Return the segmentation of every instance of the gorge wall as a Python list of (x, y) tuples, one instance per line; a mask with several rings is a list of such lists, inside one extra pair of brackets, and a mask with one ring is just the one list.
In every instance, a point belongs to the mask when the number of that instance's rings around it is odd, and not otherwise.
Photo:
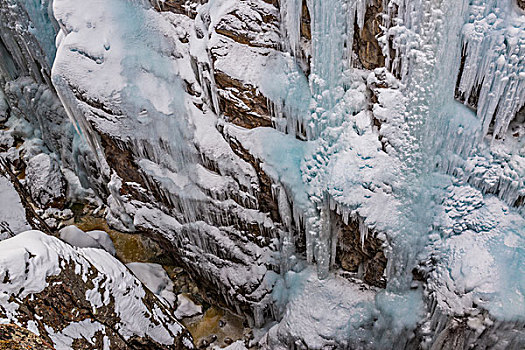
[[(394, 348), (465, 349), (474, 344), (482, 348), (521, 348), (525, 343), (525, 309), (523, 277), (525, 234), (525, 18), (522, 1), (396, 1), (378, 0), (184, 1), (94, 0), (87, 3), (69, 0), (38, 1), (0, 0), (0, 92), (1, 154), (5, 168), (24, 196), (30, 225), (50, 234), (56, 231), (55, 222), (42, 216), (48, 208), (64, 209), (79, 201), (104, 213), (109, 224), (121, 231), (140, 234), (154, 241), (192, 276), (208, 300), (247, 317), (251, 327), (268, 330), (259, 342), (263, 348), (379, 348), (394, 344)], [(329, 316), (309, 314), (312, 304), (331, 311)]]

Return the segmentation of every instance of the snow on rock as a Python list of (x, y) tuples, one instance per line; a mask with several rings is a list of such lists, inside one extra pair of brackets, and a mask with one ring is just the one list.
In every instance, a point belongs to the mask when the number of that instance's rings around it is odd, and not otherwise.
[(112, 255), (115, 256), (116, 252), (113, 242), (110, 237), (105, 231), (98, 230), (94, 230), (92, 231), (87, 231), (86, 234), (92, 238), (96, 241), (97, 241), (101, 248), (105, 250)]
[(0, 242), (0, 274), (2, 282), (0, 286), (0, 323), (15, 323), (34, 331), (58, 349), (68, 349), (72, 347), (85, 346), (92, 348), (123, 348), (137, 342), (148, 348), (193, 348), (191, 338), (158, 300), (150, 293), (143, 288), (141, 283), (127, 270), (125, 266), (103, 250), (88, 248), (74, 248), (53, 237), (38, 231), (26, 231), (13, 238)]
[[(479, 139), (479, 126), (486, 133), (495, 118), (493, 134), (501, 138), (523, 101), (522, 42), (523, 17), (516, 14), (508, 1), (491, 1), (485, 6), (465, 1), (413, 2), (401, 0), (384, 4), (384, 20), (392, 22), (384, 41), (389, 69), (401, 77), (403, 84), (384, 68), (371, 72), (348, 67), (355, 25), (362, 28), (367, 1), (357, 1), (345, 10), (344, 1), (305, 2), (312, 20), (312, 72), (307, 79), (294, 56), (276, 49), (273, 24), (260, 20), (254, 1), (213, 1), (198, 7), (195, 20), (180, 14), (158, 13), (136, 2), (113, 0), (83, 4), (70, 0), (54, 0), (53, 7), (63, 29), (53, 70), (53, 81), (71, 117), (93, 149), (101, 154), (101, 168), (113, 171), (109, 204), (111, 218), (120, 218), (126, 227), (152, 230), (168, 240), (196, 279), (213, 288), (230, 305), (245, 313), (247, 303), (261, 326), (268, 302), (274, 249), (268, 242), (286, 241), (267, 214), (256, 210), (265, 205), (255, 198), (262, 184), (248, 163), (239, 160), (239, 144), (249, 151), (272, 181), (269, 197), (278, 197), (278, 210), (288, 228), (293, 219), (305, 241), (307, 261), (318, 261), (323, 283), (311, 271), (282, 276), (290, 285), (273, 291), (281, 296), (272, 302), (283, 307), (272, 316), (284, 319), (268, 334), (269, 347), (288, 346), (294, 342), (314, 348), (332, 344), (358, 347), (359, 329), (349, 329), (366, 323), (369, 310), (352, 302), (373, 298), (328, 273), (334, 264), (337, 238), (331, 228), (330, 215), (335, 210), (344, 221), (358, 220), (362, 246), (370, 227), (385, 232), (390, 244), (389, 267), (386, 274), (390, 284), (412, 293), (412, 270), (429, 240), (439, 263), (438, 277), (447, 281), (446, 287), (436, 286), (437, 293), (461, 294), (450, 314), (463, 312), (463, 303), (488, 295), (483, 305), (494, 315), (514, 317), (523, 304), (520, 280), (522, 221), (500, 223), (491, 216), (514, 217), (513, 208), (485, 210), (498, 202), (488, 193), (494, 193), (511, 205), (523, 205), (523, 145), (518, 145), (509, 152), (470, 150)], [(293, 134), (289, 136), (269, 128), (246, 131), (216, 117), (227, 98), (239, 104), (248, 115), (253, 111), (240, 96), (247, 92), (268, 97), (277, 130)], [(297, 52), (302, 2), (282, 1), (286, 48)], [(388, 319), (394, 329), (407, 305), (419, 306), (411, 316), (420, 316), (423, 307), (414, 296), (414, 303), (403, 303), (404, 298), (385, 294), (376, 302), (382, 313), (378, 323)], [(492, 81), (482, 87), (477, 116), (452, 100), (462, 52), (468, 52), (458, 90), (468, 97), (476, 94), (478, 81)], [(449, 188), (452, 177), (461, 178), (482, 192)], [(218, 92), (214, 78), (221, 73), (238, 82)], [(440, 232), (428, 233), (441, 213), (445, 212)], [(496, 278), (493, 268), (502, 269), (512, 260), (509, 270)], [(259, 36), (251, 36), (247, 23), (264, 32)], [(477, 254), (485, 257), (482, 270), (477, 264)], [(292, 292), (301, 289), (308, 304)], [(330, 320), (322, 311), (334, 311)], [(320, 311), (307, 308), (318, 304)], [(289, 299), (288, 306), (278, 304)]]
[(109, 253), (114, 256), (116, 252), (114, 245), (111, 239), (108, 234), (104, 231), (96, 230), (85, 232), (81, 230), (74, 225), (70, 225), (63, 228), (59, 231), (60, 239), (76, 247), (83, 248), (93, 248), (104, 249)]
[(270, 329), (261, 342), (263, 349), (283, 350), (289, 348), (288, 344), (294, 344), (297, 348), (322, 349), (327, 347), (338, 348), (358, 348), (363, 347), (360, 328), (371, 322), (373, 301), (376, 294), (375, 290), (363, 285), (359, 285), (340, 276), (333, 275), (324, 280), (318, 280), (316, 270), (310, 267), (298, 273), (291, 271), (287, 273), (282, 283), (277, 285), (273, 291), (273, 297), (280, 302), (287, 301), (282, 320)]
[(12, 235), (15, 235), (23, 231), (31, 229), (27, 221), (25, 209), (23, 206), (19, 195), (16, 191), (11, 182), (4, 176), (0, 175), (0, 240), (6, 239)]
[(433, 243), (433, 256), (438, 259), (436, 269), (431, 275), (429, 289), (436, 291), (436, 298), (443, 306), (448, 305), (452, 311), (461, 314), (475, 305), (489, 311), (490, 315), (497, 320), (525, 322), (525, 285), (522, 277), (525, 272), (525, 231), (525, 219), (513, 210), (494, 197), (483, 198), (479, 191), (466, 185), (451, 186), (451, 193), (445, 204), (442, 227), (445, 236)]
[(26, 183), (33, 198), (43, 205), (58, 203), (65, 200), (65, 180), (57, 161), (49, 155), (44, 153), (41, 153), (27, 160), (26, 179)]
[(213, 347), (213, 350), (248, 350), (244, 342), (245, 341), (239, 340), (223, 348), (216, 346)]
[(177, 297), (177, 310), (176, 308), (175, 316), (179, 319), (186, 317), (191, 317), (202, 313), (202, 305), (197, 305), (186, 295), (181, 293)]
[(87, 247), (96, 248), (102, 248), (98, 242), (92, 237), (84, 232), (74, 225), (70, 225), (63, 228), (59, 231), (60, 239), (76, 247), (83, 248), (89, 248)]
[(171, 307), (174, 307), (176, 298), (173, 289), (174, 285), (167, 273), (161, 265), (153, 263), (142, 263), (134, 262), (126, 264), (126, 265), (143, 284), (162, 301)]

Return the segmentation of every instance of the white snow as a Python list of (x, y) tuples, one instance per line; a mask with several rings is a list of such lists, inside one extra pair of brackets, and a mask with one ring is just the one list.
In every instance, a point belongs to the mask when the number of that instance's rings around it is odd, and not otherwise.
[(126, 265), (143, 284), (162, 301), (166, 303), (171, 307), (174, 307), (176, 298), (173, 289), (174, 285), (167, 273), (161, 265), (152, 263), (142, 263), (134, 262), (126, 264)]
[[(181, 333), (182, 327), (164, 311), (157, 308), (151, 312), (142, 301), (145, 295), (142, 285), (119, 261), (101, 249), (83, 248), (74, 248), (54, 237), (46, 235), (39, 231), (26, 231), (13, 238), (0, 242), (0, 280), (5, 281), (0, 284), (0, 304), (6, 317), (0, 319), (0, 323), (11, 322), (18, 323), (19, 302), (43, 291), (47, 286), (46, 277), (59, 275), (67, 263), (73, 264), (75, 270), (86, 282), (88, 274), (95, 274), (92, 278), (94, 288), (86, 292), (86, 299), (91, 302), (95, 314), (98, 307), (110, 304), (110, 298), (114, 303), (114, 311), (120, 322), (115, 327), (125, 340), (135, 335), (142, 337), (147, 335), (159, 343), (168, 345), (173, 343), (173, 336)], [(35, 318), (41, 317), (42, 321), (56, 346), (60, 348), (67, 347), (71, 340), (84, 336), (90, 336), (102, 326), (96, 322), (87, 321), (89, 326), (76, 324), (71, 324), (60, 332), (54, 332), (46, 322), (45, 315), (34, 314)]]
[(222, 347), (215, 346), (214, 345), (213, 350), (248, 350), (248, 349), (245, 345), (245, 343), (241, 340), (239, 340), (225, 347), (220, 348)]
[(88, 231), (84, 233), (89, 236), (95, 240), (100, 246), (101, 248), (105, 250), (112, 255), (115, 256), (116, 252), (114, 245), (110, 237), (107, 232), (99, 230), (94, 230), (92, 231)]
[(98, 242), (92, 237), (84, 232), (74, 225), (70, 225), (63, 228), (59, 231), (60, 239), (76, 247), (83, 248), (88, 248), (88, 247), (101, 249), (102, 248)]
[(349, 345), (352, 349), (352, 342), (359, 338), (359, 328), (370, 320), (375, 291), (362, 288), (357, 284), (339, 276), (333, 275), (324, 280), (318, 280), (316, 270), (310, 267), (298, 273), (289, 270), (282, 282), (275, 287), (272, 295), (279, 304), (287, 301), (282, 320), (270, 329), (268, 333), (262, 341), (264, 349), (288, 349), (287, 344), (304, 341), (310, 349), (321, 349), (327, 346), (338, 346), (342, 348)]
[(32, 157), (26, 155), (27, 168), (26, 169), (26, 184), (33, 198), (42, 204), (45, 205), (52, 203), (53, 201), (62, 199), (65, 194), (65, 185), (62, 173), (61, 174), (58, 162), (54, 157), (43, 152)]
[(30, 229), (30, 227), (27, 221), (25, 209), (22, 204), (19, 196), (12, 184), (7, 178), (0, 174), (0, 240), (8, 238), (10, 233), (17, 234), (23, 231)]
[(196, 305), (189, 297), (182, 293), (177, 296), (177, 310), (176, 308), (175, 316), (179, 319), (186, 317), (191, 317), (202, 313), (202, 305)]
[(116, 251), (112, 241), (108, 234), (104, 231), (96, 230), (85, 232), (81, 230), (74, 225), (70, 225), (63, 228), (59, 231), (60, 237), (62, 240), (76, 247), (83, 248), (97, 248), (105, 250), (112, 255), (115, 255)]

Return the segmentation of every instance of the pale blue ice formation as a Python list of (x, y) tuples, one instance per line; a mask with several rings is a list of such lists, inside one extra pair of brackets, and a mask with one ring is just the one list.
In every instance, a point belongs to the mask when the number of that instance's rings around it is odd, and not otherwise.
[[(363, 338), (378, 349), (425, 319), (430, 298), (450, 304), (451, 314), (464, 314), (464, 310), (478, 305), (500, 320), (523, 320), (525, 313), (525, 212), (525, 143), (522, 136), (513, 136), (520, 123), (513, 119), (525, 102), (525, 15), (509, 0), (408, 0), (384, 1), (380, 42), (387, 66), (370, 71), (361, 68), (353, 50), (355, 28), (363, 28), (368, 0), (306, 0), (311, 19), (311, 46), (305, 49), (300, 33), (302, 0), (280, 1), (282, 52), (257, 51), (225, 40), (222, 50), (240, 60), (246, 55), (263, 62), (250, 62), (235, 76), (237, 62), (223, 62), (223, 56), (211, 60), (210, 45), (216, 44), (212, 25), (236, 5), (232, 0), (212, 0), (198, 7), (195, 21), (172, 14), (159, 14), (145, 1), (107, 0), (84, 1), (53, 0), (54, 13), (61, 25), (52, 79), (70, 117), (108, 172), (93, 124), (99, 128), (96, 132), (130, 142), (140, 170), (155, 182), (167, 200), (180, 206), (183, 215), (164, 220), (177, 229), (185, 223), (197, 228), (186, 241), (204, 245), (203, 251), (226, 247), (243, 259), (244, 255), (214, 227), (204, 222), (213, 207), (225, 204), (207, 194), (238, 191), (240, 185), (252, 189), (253, 169), (233, 156), (225, 138), (232, 137), (260, 162), (263, 170), (270, 177), (284, 226), (281, 242), (281, 276), (261, 268), (260, 276), (272, 276), (274, 317), (283, 321), (269, 332), (276, 338), (307, 339), (313, 347), (322, 346), (323, 339), (306, 327), (302, 315), (328, 321), (323, 309), (309, 310), (307, 306), (317, 302), (334, 313), (333, 328), (321, 330), (338, 344), (361, 346)], [(388, 281), (385, 291), (362, 290), (333, 272), (338, 237), (331, 222), (333, 212), (341, 216), (344, 223), (358, 222), (362, 245), (373, 234), (383, 241), (388, 263), (384, 278)], [(221, 116), (212, 65), (218, 64), (228, 75), (258, 87), (271, 105), (276, 127), (248, 130), (232, 125)], [(54, 58), (54, 28), (49, 21), (46, 1), (25, 1), (25, 6), (34, 24), (32, 30), (50, 60)], [(110, 173), (110, 210), (126, 208), (119, 198), (120, 178)], [(413, 277), (413, 269), (429, 261), (434, 265), (427, 276), (426, 295)], [(306, 250), (304, 258), (297, 253), (292, 232), (305, 232)], [(200, 156), (215, 160), (221, 177), (203, 168)], [(303, 73), (299, 56), (310, 49), (310, 76)], [(262, 226), (269, 221), (254, 211), (241, 213)], [(192, 86), (202, 98), (198, 104), (182, 85)], [(245, 278), (232, 269), (224, 273), (229, 279)], [(120, 212), (120, 220), (133, 227), (134, 221)], [(95, 101), (105, 106), (94, 113), (89, 104)], [(83, 91), (72, 94), (70, 81)], [(205, 233), (216, 245), (206, 246)], [(256, 63), (266, 68), (255, 72)], [(243, 210), (230, 202), (232, 210)]]

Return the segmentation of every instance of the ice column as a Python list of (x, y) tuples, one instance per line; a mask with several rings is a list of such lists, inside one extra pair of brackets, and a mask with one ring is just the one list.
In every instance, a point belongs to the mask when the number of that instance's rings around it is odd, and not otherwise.
[(525, 15), (515, 5), (512, 1), (495, 0), (487, 1), (476, 0), (471, 3), (468, 22), (463, 29), (463, 53), (465, 60), (458, 89), (468, 103), (470, 97), (477, 99), (477, 116), (483, 123), (484, 135), (489, 131), (489, 127), (493, 121), (493, 137), (503, 138), (510, 123), (518, 111), (525, 103)]

